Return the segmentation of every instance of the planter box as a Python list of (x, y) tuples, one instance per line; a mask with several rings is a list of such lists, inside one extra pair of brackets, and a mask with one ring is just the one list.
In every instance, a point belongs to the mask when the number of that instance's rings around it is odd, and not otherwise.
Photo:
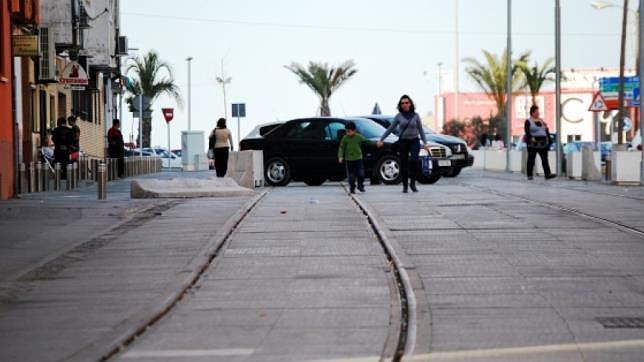
[(506, 167), (506, 155), (505, 151), (493, 150), (485, 150), (485, 170), (501, 171), (505, 171)]
[(474, 162), (472, 166), (472, 168), (477, 169), (484, 169), (485, 163), (485, 151), (481, 150), (473, 150), (470, 152), (474, 157)]
[(510, 171), (516, 173), (521, 173), (523, 169), (523, 152), (521, 151), (510, 151)]
[(579, 180), (582, 178), (582, 152), (571, 152), (566, 154), (566, 173), (569, 178)]
[(642, 156), (640, 152), (616, 151), (611, 152), (611, 179), (614, 184), (623, 185), (640, 185), (640, 177)]

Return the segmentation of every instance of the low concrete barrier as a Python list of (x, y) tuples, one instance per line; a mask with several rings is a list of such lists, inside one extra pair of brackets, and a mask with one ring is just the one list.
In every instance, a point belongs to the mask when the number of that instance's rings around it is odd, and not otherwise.
[(507, 159), (506, 158), (506, 152), (503, 150), (485, 150), (485, 164), (484, 168), (487, 170), (500, 171), (505, 171)]
[(611, 179), (614, 184), (623, 185), (640, 185), (640, 166), (642, 156), (640, 152), (616, 151), (611, 152)]
[(237, 182), (240, 186), (252, 189), (256, 187), (262, 187), (264, 183), (264, 176), (263, 151), (237, 151), (229, 154), (228, 170), (226, 176), (231, 178)]
[(582, 152), (570, 152), (566, 154), (566, 173), (569, 178), (579, 180), (582, 178)]
[(485, 165), (485, 151), (481, 150), (472, 150), (471, 153), (474, 157), (474, 162), (472, 166), (472, 168), (477, 169), (484, 169)]
[(185, 178), (164, 180), (152, 179), (143, 179), (131, 181), (130, 185), (132, 198), (185, 198), (208, 197), (219, 197), (240, 196), (253, 195), (254, 191), (247, 188), (240, 187), (233, 179), (227, 177), (223, 178), (212, 177), (208, 179), (199, 179)]
[(521, 151), (510, 151), (510, 171), (516, 173), (521, 173), (523, 169), (523, 152)]
[(582, 179), (589, 181), (597, 181), (601, 180), (601, 153), (598, 151), (593, 151), (591, 147), (584, 147), (582, 150)]

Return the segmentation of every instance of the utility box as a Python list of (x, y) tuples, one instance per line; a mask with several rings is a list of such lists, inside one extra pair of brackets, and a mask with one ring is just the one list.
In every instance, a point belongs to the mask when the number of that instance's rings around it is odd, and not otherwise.
[(201, 168), (200, 163), (195, 163), (195, 159), (199, 160), (206, 157), (205, 154), (205, 140), (204, 131), (182, 131), (181, 143), (182, 145), (182, 166), (184, 171), (199, 171)]

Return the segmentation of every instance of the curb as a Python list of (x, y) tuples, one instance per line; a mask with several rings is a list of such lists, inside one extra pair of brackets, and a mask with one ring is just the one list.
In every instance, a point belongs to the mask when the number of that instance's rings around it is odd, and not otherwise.
[(66, 358), (65, 361), (106, 361), (120, 352), (131, 343), (147, 329), (166, 315), (184, 296), (187, 292), (198, 280), (209, 266), (228, 238), (248, 214), (271, 190), (266, 190), (250, 200), (226, 222), (218, 232), (212, 237), (195, 258), (193, 258), (183, 271), (178, 271), (178, 275), (159, 297), (133, 313), (126, 319), (103, 336)]

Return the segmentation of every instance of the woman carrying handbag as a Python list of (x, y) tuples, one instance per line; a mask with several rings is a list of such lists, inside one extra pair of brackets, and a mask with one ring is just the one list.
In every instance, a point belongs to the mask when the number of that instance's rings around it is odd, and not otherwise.
[(224, 177), (227, 172), (229, 154), (229, 150), (233, 152), (233, 146), (232, 133), (226, 126), (226, 118), (220, 118), (217, 122), (217, 126), (212, 131), (209, 138), (209, 150), (208, 154), (209, 158), (214, 159), (215, 168), (217, 177)]
[(540, 114), (538, 106), (534, 105), (530, 109), (530, 118), (526, 120), (524, 127), (525, 131), (525, 140), (527, 145), (528, 155), (526, 168), (528, 180), (533, 180), (533, 172), (537, 153), (540, 156), (546, 181), (557, 176), (551, 172), (548, 159), (548, 153), (550, 145), (550, 134), (547, 126), (543, 120), (539, 118)]

